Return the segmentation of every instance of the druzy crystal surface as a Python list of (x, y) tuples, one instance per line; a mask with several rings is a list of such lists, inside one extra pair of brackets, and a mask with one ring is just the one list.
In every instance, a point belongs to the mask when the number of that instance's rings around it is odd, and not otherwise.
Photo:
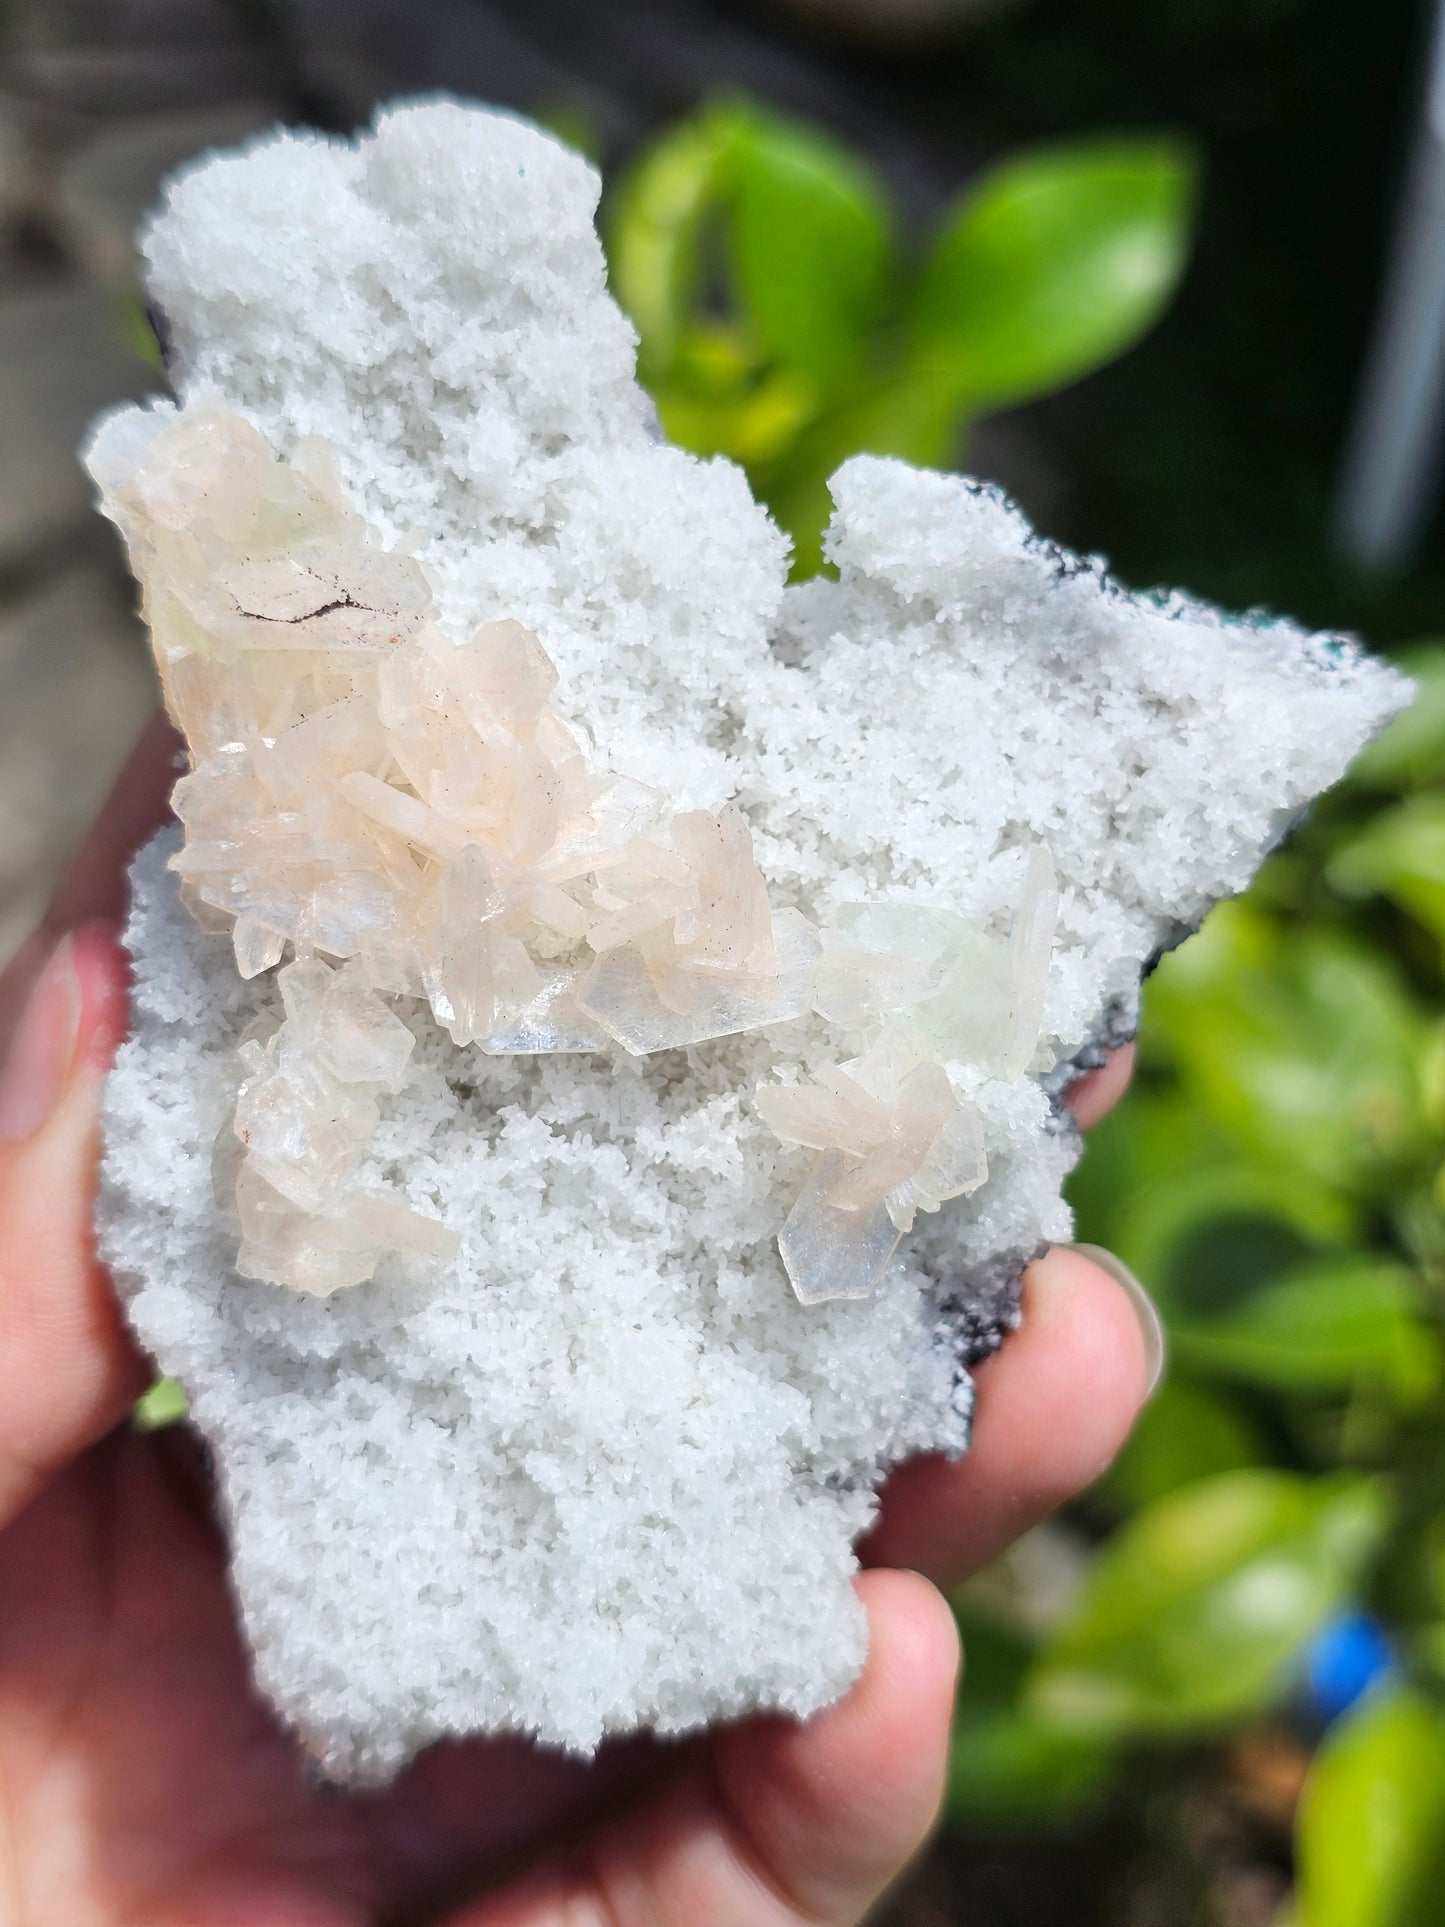
[(1080, 1148), (1059, 1093), (1134, 1027), (1141, 970), (1227, 896), (1409, 692), (1350, 643), (1122, 588), (1039, 538), (994, 489), (864, 456), (833, 477), (832, 575), (788, 587), (786, 546), (734, 467), (670, 449), (633, 377), (632, 331), (606, 294), (592, 169), (533, 127), (437, 101), (388, 112), (356, 143), (285, 132), (181, 175), (145, 239), (152, 297), (168, 319), (175, 396), (102, 422), (88, 460), (135, 561), (169, 702), (191, 745), (173, 829), (135, 867), (133, 1029), (108, 1088), (99, 1236), (137, 1333), (188, 1393), (214, 1453), (257, 1681), (334, 1776), (378, 1780), (441, 1735), (513, 1730), (582, 1750), (612, 1731), (684, 1729), (759, 1707), (815, 1710), (857, 1676), (865, 1628), (849, 1579), (881, 1476), (913, 1452), (967, 1447), (974, 1363), (1016, 1322), (1023, 1267), (1071, 1225), (1060, 1187)]

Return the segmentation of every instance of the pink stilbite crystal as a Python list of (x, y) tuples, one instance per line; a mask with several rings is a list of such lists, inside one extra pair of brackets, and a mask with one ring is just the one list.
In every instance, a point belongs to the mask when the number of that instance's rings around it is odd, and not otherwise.
[(987, 1174), (979, 1115), (949, 1082), (950, 1062), (1022, 1076), (1037, 1040), (1058, 899), (1051, 858), (1035, 845), (1010, 943), (1004, 946), (951, 912), (875, 902), (842, 906), (827, 944), (796, 909), (774, 913), (741, 810), (671, 812), (656, 790), (596, 767), (550, 704), (558, 673), (535, 635), (514, 620), (491, 621), (458, 645), (439, 626), (426, 573), (410, 554), (386, 547), (343, 497), (327, 447), (313, 436), (283, 461), (246, 420), (205, 407), (185, 410), (158, 430), (119, 498), (168, 704), (190, 743), (193, 765), (174, 795), (187, 840), (175, 861), (195, 913), (230, 929), (239, 974), (249, 979), (296, 955), (280, 976), (287, 1019), (268, 1045), (247, 1044), (234, 1125), (245, 1151), (235, 1178), (243, 1273), (323, 1293), (370, 1276), (385, 1249), (446, 1256), (450, 1235), (399, 1201), (357, 1191), (352, 1173), (381, 1121), (375, 1094), (396, 1087), (412, 1038), (382, 998), (419, 995), (456, 1045), (494, 1053), (677, 1049), (817, 1012), (864, 1037), (866, 1054), (813, 1086), (762, 1090), (758, 1105), (778, 1137), (824, 1153), (779, 1242), (794, 1287), (806, 1302), (871, 1290), (915, 1214), (980, 1186)]
[(243, 1273), (322, 1293), (370, 1276), (384, 1249), (445, 1256), (450, 1236), (397, 1201), (354, 1192), (350, 1175), (380, 1122), (374, 1094), (394, 1087), (401, 1068), (367, 1058), (367, 1046), (411, 1035), (380, 999), (420, 995), (456, 1044), (496, 1053), (673, 1049), (800, 1016), (811, 1008), (817, 934), (796, 911), (774, 916), (740, 810), (670, 812), (654, 789), (595, 767), (550, 704), (558, 673), (535, 635), (511, 619), (487, 623), (459, 646), (438, 625), (426, 573), (411, 555), (386, 547), (342, 496), (326, 446), (313, 436), (283, 461), (244, 419), (199, 406), (161, 424), (118, 498), (168, 703), (193, 755), (173, 799), (187, 839), (174, 861), (193, 912), (209, 927), (230, 928), (239, 973), (249, 979), (296, 955), (281, 977), (287, 1019), (269, 1045), (248, 1044), (234, 1125), (245, 1151), (235, 1178)]
[(971, 1065), (1022, 1076), (1036, 1048), (1058, 903), (1054, 866), (1046, 848), (1035, 844), (1028, 852), (1024, 892), (1007, 946), (953, 913), (910, 904), (854, 903), (838, 907), (813, 979), (817, 1012), (868, 1040), (863, 1056), (821, 1072), (819, 1084), (763, 1086), (756, 1092), (759, 1111), (777, 1138), (823, 1153), (785, 1225), (778, 1244), (790, 1279), (804, 1304), (836, 1296), (861, 1296), (873, 1288), (918, 1210), (937, 1211), (943, 1202), (978, 1189), (988, 1177), (982, 1120), (975, 1106), (955, 1092), (946, 1066)]

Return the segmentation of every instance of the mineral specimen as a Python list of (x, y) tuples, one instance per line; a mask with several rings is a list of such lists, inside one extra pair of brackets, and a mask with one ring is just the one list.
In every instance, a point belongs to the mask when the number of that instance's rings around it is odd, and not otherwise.
[(134, 557), (169, 703), (192, 747), (173, 833), (135, 869), (135, 1027), (109, 1087), (100, 1234), (138, 1334), (181, 1381), (216, 1452), (242, 1614), (262, 1685), (334, 1775), (375, 1780), (442, 1734), (511, 1729), (584, 1750), (610, 1731), (683, 1728), (755, 1707), (818, 1708), (856, 1675), (863, 1627), (847, 1580), (882, 1472), (912, 1451), (966, 1446), (973, 1362), (1014, 1320), (1022, 1266), (1070, 1223), (1059, 1192), (1078, 1145), (1058, 1097), (1072, 1070), (1130, 1032), (1142, 966), (1248, 879), (1262, 852), (1408, 696), (1406, 683), (1344, 642), (1117, 589), (1101, 571), (1038, 541), (996, 491), (864, 457), (834, 477), (833, 577), (785, 590), (785, 546), (733, 467), (667, 448), (632, 377), (632, 334), (605, 292), (591, 169), (534, 128), (482, 110), (435, 102), (391, 111), (357, 144), (284, 133), (179, 177), (147, 239), (152, 295), (167, 317), (177, 398), (102, 423), (89, 462)]

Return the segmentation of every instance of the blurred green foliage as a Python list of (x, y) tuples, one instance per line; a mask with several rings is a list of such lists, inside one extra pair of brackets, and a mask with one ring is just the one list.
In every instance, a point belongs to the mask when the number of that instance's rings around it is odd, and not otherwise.
[[(1425, 644), (1406, 661), (1422, 693), (1237, 901), (1162, 963), (1148, 988), (1135, 1092), (1097, 1131), (1072, 1186), (1081, 1237), (1116, 1249), (1153, 1290), (1170, 1331), (1173, 1370), (1111, 1472), (1071, 1516), (1083, 1576), (1046, 1624), (969, 1589), (958, 1600), (969, 1664), (950, 1766), (950, 1812), (962, 1828), (1052, 1829), (1143, 1786), (1156, 1769), (1269, 1722), (1313, 1743), (1305, 1682), (1311, 1643), (1343, 1611), (1366, 1606), (1386, 1626), (1397, 1659), (1386, 1678), (1324, 1734), (1300, 1808), (1293, 1927), (1420, 1927), (1445, 1921), (1445, 1278), (1445, 644)], [(864, 449), (937, 465), (962, 461), (970, 422), (1057, 388), (1127, 349), (1165, 308), (1187, 257), (1196, 172), (1188, 150), (1169, 138), (1076, 141), (1014, 154), (971, 184), (921, 248), (908, 247), (883, 187), (864, 164), (819, 132), (733, 102), (683, 121), (640, 158), (611, 205), (612, 284), (640, 330), (642, 372), (675, 441), (738, 460), (793, 540), (798, 574), (819, 566), (830, 472)]]
[(1220, 1474), (1164, 1494), (1129, 1518), (1099, 1550), (1075, 1601), (1032, 1666), (1025, 1685), (1024, 1704), (1056, 1725), (1109, 1736), (1213, 1730), (1252, 1711), (1268, 1697), (1295, 1654), (1348, 1598), (1378, 1546), (1385, 1520), (1385, 1497), (1376, 1482), (1349, 1476), (1317, 1480), (1271, 1468), (1257, 1467)]
[[(1081, 1236), (1115, 1248), (1149, 1283), (1170, 1330), (1172, 1372), (1113, 1469), (1075, 1513), (1089, 1555), (1077, 1593), (1018, 1661), (986, 1732), (965, 1714), (955, 1738), (952, 1812), (963, 1825), (997, 1824), (998, 1806), (976, 1790), (987, 1756), (1027, 1749), (1033, 1776), (1015, 1817), (1036, 1827), (1068, 1825), (1085, 1790), (1099, 1801), (1139, 1783), (1159, 1760), (1269, 1721), (1311, 1734), (1304, 1675), (1312, 1640), (1342, 1610), (1364, 1606), (1386, 1625), (1398, 1658), (1387, 1679), (1327, 1733), (1307, 1781), (1297, 1834), (1294, 1927), (1438, 1927), (1445, 1918), (1445, 1033), (1441, 994), (1445, 841), (1433, 827), (1445, 805), (1445, 645), (1424, 645), (1406, 659), (1422, 694), (1266, 866), (1248, 896), (1216, 909), (1201, 932), (1163, 961), (1147, 989), (1136, 1089), (1095, 1134), (1071, 1185)], [(1068, 1734), (1074, 1750), (1051, 1761), (1049, 1738)], [(1081, 1742), (1097, 1744), (1093, 1778)]]
[(797, 573), (815, 573), (829, 509), (826, 481), (844, 457), (864, 450), (941, 466), (961, 458), (968, 424), (986, 412), (1041, 396), (1111, 360), (1151, 326), (1171, 297), (1187, 257), (1196, 168), (1187, 146), (1165, 137), (1072, 142), (1030, 149), (989, 171), (957, 200), (922, 250), (906, 247), (890, 198), (869, 166), (820, 132), (745, 102), (714, 105), (669, 131), (635, 162), (610, 204), (607, 233), (613, 288), (640, 333), (640, 367), (670, 437), (700, 453), (733, 456), (793, 540)]
[(1296, 1927), (1436, 1927), (1445, 1916), (1445, 1708), (1422, 1693), (1405, 1688), (1373, 1696), (1331, 1732), (1316, 1759), (1299, 1817)]
[(146, 1432), (161, 1430), (179, 1422), (188, 1415), (189, 1405), (184, 1389), (176, 1379), (159, 1376), (133, 1407), (132, 1421), (139, 1430)]

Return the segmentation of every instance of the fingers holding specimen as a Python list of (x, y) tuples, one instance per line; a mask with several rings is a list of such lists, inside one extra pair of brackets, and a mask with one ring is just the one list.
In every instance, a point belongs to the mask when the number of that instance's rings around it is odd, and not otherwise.
[(1065, 1091), (1065, 1101), (1081, 1131), (1090, 1131), (1110, 1113), (1123, 1096), (1131, 1080), (1136, 1062), (1136, 1047), (1132, 1042), (1108, 1053), (1102, 1066), (1081, 1076)]
[(754, 1860), (804, 1919), (849, 1922), (859, 1919), (922, 1845), (933, 1825), (942, 1796), (951, 1712), (959, 1665), (958, 1637), (951, 1612), (935, 1588), (913, 1572), (877, 1571), (862, 1576), (858, 1587), (869, 1616), (870, 1648), (864, 1675), (845, 1700), (804, 1725), (772, 1717), (721, 1735), (716, 1751), (716, 1776), (736, 1832)]
[(923, 1457), (900, 1467), (885, 1486), (880, 1521), (861, 1549), (866, 1564), (912, 1566), (941, 1582), (956, 1581), (985, 1564), (1009, 1542), (1100, 1476), (1116, 1455), (1162, 1368), (1162, 1327), (1137, 1280), (1123, 1286), (1118, 1261), (1109, 1257), (1109, 1269), (1072, 1247), (1054, 1247), (1025, 1274), (1022, 1325), (976, 1373), (977, 1402), (972, 1448), (959, 1462)]
[(92, 1222), (101, 1083), (125, 1027), (126, 961), (112, 926), (90, 923), (61, 940), (34, 984), (0, 1075), (0, 1463), (0, 1525), (14, 1515), (62, 1464), (113, 1426), (144, 1383), (144, 1371), (122, 1325), (106, 1275), (95, 1257)]
[(169, 799), (183, 745), (164, 713), (157, 710), (140, 734), (88, 835), (57, 888), (39, 929), (25, 942), (0, 975), (0, 1055), (4, 1050), (43, 966), (61, 936), (85, 922), (100, 919), (119, 922), (126, 907), (125, 869), (134, 853), (169, 816)]
[(959, 1662), (957, 1633), (946, 1603), (928, 1583), (912, 1573), (876, 1572), (862, 1576), (858, 1588), (869, 1618), (870, 1651), (862, 1677), (843, 1701), (805, 1723), (771, 1715), (718, 1734), (710, 1760), (634, 1812), (594, 1832), (568, 1860), (550, 1863), (515, 1885), (455, 1916), (448, 1927), (653, 1927), (706, 1921), (710, 1927), (854, 1927), (927, 1838), (941, 1801), (953, 1695)]

